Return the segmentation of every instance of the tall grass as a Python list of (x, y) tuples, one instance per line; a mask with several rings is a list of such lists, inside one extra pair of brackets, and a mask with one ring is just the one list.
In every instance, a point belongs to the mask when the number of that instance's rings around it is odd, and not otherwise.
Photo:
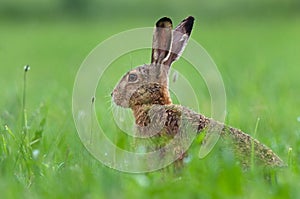
[[(39, 121), (39, 126), (37, 127), (34, 126), (34, 122), (33, 120), (31, 125), (28, 121), (28, 116), (26, 104), (27, 98), (27, 76), (30, 68), (27, 64), (24, 68), (23, 88), (22, 103), (22, 108), (19, 109), (22, 114), (21, 121), (21, 127), (20, 131), (13, 132), (7, 124), (5, 126), (5, 132), (1, 133), (2, 139), (3, 158), (2, 161), (5, 162), (11, 162), (12, 164), (3, 165), (7, 167), (10, 167), (11, 171), (18, 181), (26, 187), (30, 187), (36, 175), (40, 175), (39, 167), (40, 167), (38, 160), (39, 150), (40, 149), (36, 148), (42, 137), (43, 130), (46, 120), (45, 115), (40, 116), (43, 118)], [(39, 114), (44, 114), (40, 111), (44, 108), (41, 106), (39, 110)], [(40, 119), (36, 114), (34, 120)]]
[[(0, 49), (8, 54), (0, 54), (1, 68), (0, 80), (3, 96), (0, 100), (0, 198), (296, 198), (300, 197), (299, 187), (300, 161), (298, 154), (300, 154), (300, 127), (297, 118), (300, 114), (297, 105), (300, 95), (298, 91), (299, 79), (299, 39), (300, 29), (298, 25), (299, 18), (288, 20), (263, 19), (260, 21), (240, 19), (208, 23), (200, 18), (191, 37), (201, 43), (208, 51), (217, 63), (225, 83), (227, 93), (228, 111), (227, 123), (253, 135), (259, 140), (272, 148), (289, 164), (288, 168), (277, 171), (277, 183), (268, 183), (259, 169), (255, 167), (249, 172), (241, 171), (230, 152), (215, 148), (208, 156), (201, 160), (197, 158), (200, 143), (194, 142), (190, 150), (191, 159), (179, 177), (158, 172), (139, 175), (124, 174), (106, 167), (101, 164), (88, 153), (78, 138), (72, 119), (71, 108), (71, 95), (73, 83), (78, 67), (90, 50), (107, 37), (128, 27), (138, 26), (146, 22), (142, 19), (136, 22), (116, 21), (105, 24), (60, 22), (3, 24), (0, 32), (1, 44)], [(97, 100), (91, 103), (100, 118), (105, 118), (107, 132), (114, 133), (118, 131), (106, 115), (107, 110), (101, 108), (102, 102), (101, 93), (108, 94), (109, 88), (96, 94)], [(209, 96), (200, 89), (197, 93), (201, 100), (202, 105), (209, 106)], [(33, 70), (21, 74), (19, 66), (30, 61)], [(115, 71), (106, 78), (116, 82), (122, 75), (120, 71)], [(120, 66), (128, 70), (132, 61), (124, 59)], [(149, 57), (133, 57), (133, 62), (147, 62)], [(183, 70), (180, 60), (173, 66)], [(253, 131), (255, 120), (257, 125)], [(259, 124), (256, 117), (260, 117)]]

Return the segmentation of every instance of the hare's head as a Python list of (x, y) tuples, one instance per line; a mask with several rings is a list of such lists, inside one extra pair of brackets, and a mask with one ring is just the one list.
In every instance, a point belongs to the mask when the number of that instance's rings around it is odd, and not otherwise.
[(166, 17), (160, 19), (157, 23), (154, 31), (152, 49), (151, 64), (139, 66), (125, 74), (114, 89), (112, 93), (113, 100), (117, 105), (128, 108), (132, 108), (137, 105), (150, 104), (159, 104), (163, 105), (172, 103), (169, 96), (168, 85), (168, 75), (171, 64), (179, 58), (183, 51), (186, 45), (192, 29), (194, 18), (190, 16), (185, 19), (172, 31), (172, 21)]

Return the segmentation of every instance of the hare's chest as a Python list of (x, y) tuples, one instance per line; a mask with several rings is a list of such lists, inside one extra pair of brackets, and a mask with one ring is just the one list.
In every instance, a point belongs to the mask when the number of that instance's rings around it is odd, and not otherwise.
[(137, 128), (138, 134), (142, 136), (143, 137), (167, 137), (171, 138), (175, 136), (178, 132), (180, 127), (181, 119), (181, 111), (180, 111), (176, 109), (168, 107), (170, 106), (157, 105), (153, 105), (153, 106), (143, 109), (136, 113), (135, 114)]

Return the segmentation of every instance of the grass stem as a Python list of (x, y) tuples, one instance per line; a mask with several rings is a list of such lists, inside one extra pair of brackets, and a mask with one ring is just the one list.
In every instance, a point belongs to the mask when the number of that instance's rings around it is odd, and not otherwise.
[(29, 65), (25, 65), (24, 67), (24, 71), (23, 88), (23, 98), (22, 103), (23, 117), (22, 122), (23, 122), (22, 126), (23, 128), (23, 132), (25, 135), (26, 137), (28, 130), (28, 122), (27, 118), (26, 103), (26, 89), (27, 83), (26, 85), (27, 81), (27, 73), (30, 69), (30, 66)]
[[(251, 148), (251, 168), (252, 172), (254, 170), (255, 162), (255, 145), (254, 141), (252, 141)], [(254, 131), (253, 138), (256, 138), (257, 131), (260, 119), (258, 116), (256, 123)]]

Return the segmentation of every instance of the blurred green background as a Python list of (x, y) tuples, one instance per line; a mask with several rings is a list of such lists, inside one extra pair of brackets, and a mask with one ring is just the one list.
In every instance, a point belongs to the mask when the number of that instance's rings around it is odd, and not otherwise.
[[(0, 5), (0, 84), (1, 88), (0, 109), (0, 188), (1, 198), (169, 198), (299, 198), (300, 129), (300, 77), (300, 0), (251, 0), (173, 1), (169, 0), (161, 1), (115, 0), (111, 1), (81, 0), (25, 0), (21, 1), (1, 0)], [(197, 159), (199, 144), (195, 143), (191, 150), (192, 160), (178, 177), (168, 172), (158, 172), (142, 175), (125, 174), (110, 169), (102, 165), (87, 152), (78, 137), (72, 118), (72, 91), (76, 73), (84, 59), (92, 49), (102, 41), (114, 34), (133, 28), (153, 26), (156, 20), (163, 16), (170, 16), (175, 25), (188, 15), (193, 15), (196, 19), (192, 37), (206, 49), (218, 66), (225, 84), (227, 96), (227, 123), (252, 134), (257, 118), (261, 118), (256, 137), (275, 151), (290, 165), (277, 173), (277, 183), (269, 183), (258, 170), (244, 172), (235, 163), (229, 153), (219, 153), (216, 148), (209, 156), (202, 160)], [(27, 77), (27, 108), (29, 128), (26, 143), (22, 143), (22, 115), (23, 67), (26, 63), (30, 65), (31, 69)], [(133, 66), (137, 63), (149, 61), (149, 56), (132, 54), (131, 59), (124, 59), (124, 65)], [(205, 90), (203, 104), (209, 105), (209, 96)], [(178, 69), (183, 68), (180, 61), (173, 66)], [(120, 79), (119, 74), (110, 78), (117, 80)], [(29, 144), (38, 137), (36, 144)], [(116, 127), (111, 127), (110, 131), (114, 131)], [(40, 154), (34, 156), (34, 151)], [(204, 109), (204, 113), (210, 113)]]

